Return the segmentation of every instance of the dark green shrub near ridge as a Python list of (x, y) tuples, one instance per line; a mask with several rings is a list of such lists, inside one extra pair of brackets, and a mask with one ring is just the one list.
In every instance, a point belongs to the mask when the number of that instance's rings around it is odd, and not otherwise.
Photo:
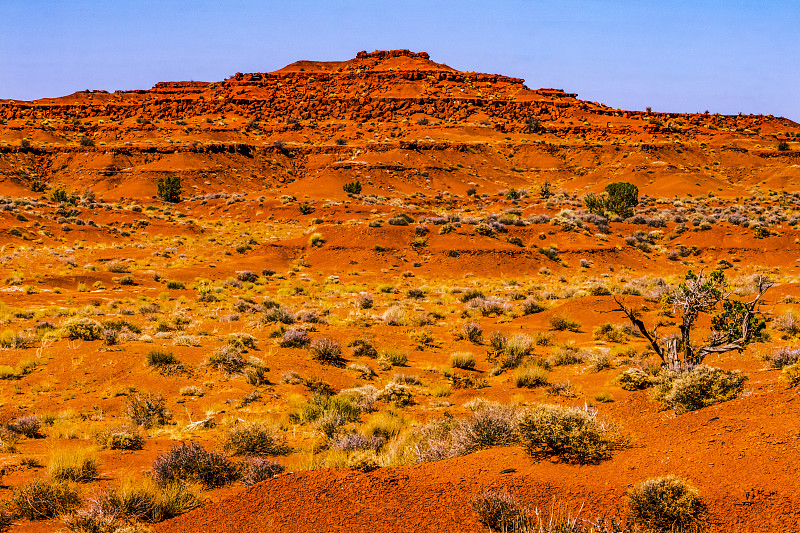
[(361, 193), (362, 189), (362, 184), (357, 180), (354, 182), (350, 182), (343, 185), (343, 191), (349, 194), (354, 194), (356, 195)]
[(627, 218), (634, 215), (634, 207), (638, 205), (638, 187), (632, 184), (625, 182), (616, 182), (608, 184), (605, 188), (605, 193), (598, 196), (593, 193), (587, 194), (584, 198), (584, 204), (589, 212), (597, 215), (604, 216), (608, 213), (624, 218)]
[(182, 192), (181, 185), (181, 177), (172, 175), (171, 176), (167, 176), (158, 180), (158, 185), (157, 196), (166, 202), (177, 203), (181, 201), (181, 196)]

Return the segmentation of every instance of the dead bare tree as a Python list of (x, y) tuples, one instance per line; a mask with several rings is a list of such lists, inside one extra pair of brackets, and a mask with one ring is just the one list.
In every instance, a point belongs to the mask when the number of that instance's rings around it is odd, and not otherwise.
[[(754, 299), (748, 302), (732, 299), (722, 270), (715, 270), (709, 274), (688, 272), (684, 282), (672, 291), (669, 297), (673, 309), (681, 312), (680, 333), (658, 338), (658, 324), (648, 331), (638, 310), (627, 306), (615, 296), (618, 311), (623, 313), (648, 341), (662, 362), (662, 367), (675, 371), (687, 371), (702, 363), (708, 354), (742, 350), (757, 337), (766, 324), (757, 317), (756, 309), (763, 295), (774, 284), (766, 276), (758, 275), (753, 280), (757, 293)], [(721, 302), (722, 312), (712, 317), (712, 331), (705, 344), (696, 346), (691, 338), (696, 321), (700, 314), (713, 312)]]

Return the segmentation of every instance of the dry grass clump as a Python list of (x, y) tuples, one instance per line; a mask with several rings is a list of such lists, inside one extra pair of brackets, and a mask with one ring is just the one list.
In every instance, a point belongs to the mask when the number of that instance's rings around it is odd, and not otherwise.
[(380, 362), (384, 363), (390, 367), (403, 366), (407, 365), (408, 359), (408, 355), (404, 352), (394, 349), (387, 349), (382, 352), (379, 359)]
[(782, 369), (782, 373), (781, 378), (790, 388), (797, 386), (800, 382), (800, 362), (796, 362), (786, 366)]
[[(145, 477), (140, 479), (126, 478), (107, 488), (102, 490), (90, 499), (86, 507), (65, 518), (65, 524), (68, 530), (89, 532), (126, 531), (131, 527), (135, 528), (137, 522), (154, 523), (174, 517), (194, 509), (202, 505), (202, 501), (193, 488), (181, 483), (158, 484), (153, 478)], [(134, 531), (145, 531), (145, 529), (134, 529)]]
[(173, 369), (180, 369), (182, 366), (181, 362), (175, 357), (173, 353), (165, 350), (152, 350), (147, 353), (146, 359), (148, 366), (154, 367), (161, 372), (167, 372)]
[(522, 388), (534, 388), (549, 385), (548, 377), (549, 373), (546, 368), (536, 365), (529, 365), (518, 369), (515, 375), (515, 382), (517, 387)]
[(474, 354), (469, 352), (456, 352), (451, 354), (450, 359), (450, 365), (455, 368), (466, 369), (474, 369), (476, 362), (476, 358)]
[(71, 481), (84, 483), (89, 482), (96, 478), (99, 471), (99, 464), (97, 460), (89, 451), (82, 448), (71, 448), (53, 450), (51, 456), (48, 471), (51, 478), (57, 481)]
[(601, 422), (596, 415), (596, 411), (588, 408), (565, 407), (554, 405), (538, 405), (524, 411), (518, 419), (517, 434), (520, 442), (531, 456), (538, 459), (550, 457), (557, 458), (569, 463), (586, 464), (593, 464), (609, 458), (612, 451), (625, 447), (628, 443), (617, 427)]
[(705, 511), (696, 489), (688, 482), (673, 475), (663, 477), (648, 479), (629, 490), (627, 494), (627, 503), (631, 516), (635, 522), (649, 532), (699, 532), (703, 530), (704, 518)]

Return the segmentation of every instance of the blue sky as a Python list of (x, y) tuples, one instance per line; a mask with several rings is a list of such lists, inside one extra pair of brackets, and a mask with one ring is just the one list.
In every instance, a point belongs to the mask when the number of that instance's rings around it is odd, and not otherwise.
[(549, 2), (533, 0), (474, 1), (470, 0), (372, 1), (136, 0), (0, 0), (0, 98), (27, 99), (62, 95), (85, 89), (147, 89), (158, 81), (223, 79), (237, 72), (272, 71), (298, 59), (345, 60), (362, 50), (403, 48), (430, 52), (432, 60), (463, 70), (497, 73), (524, 78), (529, 88), (555, 87), (579, 93), (579, 97), (619, 108), (677, 112), (764, 113), (800, 120), (800, 0), (735, 1), (564, 0)]

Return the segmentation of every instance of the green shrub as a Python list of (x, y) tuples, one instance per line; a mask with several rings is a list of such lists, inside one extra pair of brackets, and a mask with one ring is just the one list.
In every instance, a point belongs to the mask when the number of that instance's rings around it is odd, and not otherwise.
[(90, 341), (102, 338), (102, 332), (100, 323), (92, 319), (84, 318), (79, 319), (73, 319), (66, 322), (63, 326), (64, 334), (70, 339), (77, 339)]
[(724, 370), (703, 365), (697, 365), (690, 371), (681, 373), (665, 372), (661, 377), (653, 392), (654, 397), (664, 409), (672, 408), (676, 414), (681, 414), (736, 398), (741, 391), (745, 382), (749, 378), (737, 370)]
[(616, 427), (603, 423), (597, 419), (595, 410), (551, 405), (538, 405), (524, 411), (518, 420), (517, 431), (520, 442), (529, 454), (535, 458), (554, 457), (569, 463), (586, 464), (597, 463), (610, 457), (612, 451), (626, 446), (627, 442)]
[(797, 386), (800, 382), (800, 362), (796, 362), (786, 366), (782, 369), (782, 373), (781, 377), (783, 381), (785, 381), (790, 388)]
[(565, 317), (557, 316), (552, 316), (549, 321), (552, 329), (558, 331), (563, 331), (580, 332), (580, 323), (571, 319)]
[(85, 449), (79, 448), (69, 448), (71, 449), (54, 450), (51, 456), (49, 468), (49, 473), (52, 479), (59, 481), (64, 481), (87, 482), (92, 481), (97, 475), (99, 470), (99, 466), (96, 458), (90, 455)]
[(21, 487), (15, 489), (11, 498), (11, 505), (18, 516), (32, 520), (44, 520), (54, 518), (68, 513), (81, 506), (81, 498), (77, 489), (71, 483), (37, 479), (33, 479)]
[(176, 203), (180, 202), (182, 193), (181, 184), (181, 178), (178, 176), (171, 175), (173, 176), (167, 176), (158, 180), (158, 188), (157, 193), (158, 197), (167, 202)]
[(184, 283), (180, 281), (172, 280), (171, 280), (166, 283), (166, 288), (170, 290), (183, 290), (186, 288)]
[(634, 214), (634, 207), (639, 204), (638, 195), (638, 187), (632, 184), (624, 182), (609, 183), (605, 188), (605, 193), (599, 196), (592, 193), (587, 194), (584, 198), (584, 202), (589, 212), (603, 216), (608, 212), (623, 218), (628, 218)]
[(476, 358), (474, 354), (467, 352), (456, 352), (450, 355), (450, 365), (456, 368), (467, 369), (474, 369), (476, 362)]
[(314, 212), (314, 209), (312, 205), (307, 202), (303, 202), (298, 205), (298, 209), (300, 213), (305, 215), (310, 214)]
[(389, 349), (383, 351), (380, 356), (380, 360), (383, 361), (392, 366), (404, 366), (407, 364), (408, 358), (407, 354), (399, 350)]
[(627, 505), (634, 522), (652, 532), (668, 532), (701, 531), (704, 521), (704, 510), (696, 489), (686, 481), (670, 474), (670, 476), (648, 479), (629, 490), (627, 494)]
[(225, 433), (222, 442), (222, 449), (232, 455), (246, 455), (250, 456), (277, 455), (288, 453), (289, 449), (285, 438), (275, 426), (264, 422), (252, 422), (248, 423), (239, 423)]
[(138, 430), (131, 428), (119, 427), (108, 428), (97, 435), (97, 441), (100, 446), (113, 450), (142, 450), (144, 446), (144, 437)]
[(615, 324), (605, 323), (593, 329), (593, 338), (596, 340), (604, 340), (608, 342), (618, 343), (622, 343), (626, 341), (628, 337), (627, 330), (625, 327)]
[(52, 202), (61, 203), (67, 203), (69, 200), (69, 196), (65, 189), (61, 188), (62, 187), (58, 187), (53, 190), (50, 197)]
[(617, 377), (616, 382), (622, 389), (632, 391), (646, 389), (652, 385), (652, 379), (643, 370), (636, 368), (631, 368), (624, 371)]
[(344, 192), (357, 195), (361, 193), (362, 189), (362, 184), (357, 180), (353, 182), (346, 183), (343, 187)]

